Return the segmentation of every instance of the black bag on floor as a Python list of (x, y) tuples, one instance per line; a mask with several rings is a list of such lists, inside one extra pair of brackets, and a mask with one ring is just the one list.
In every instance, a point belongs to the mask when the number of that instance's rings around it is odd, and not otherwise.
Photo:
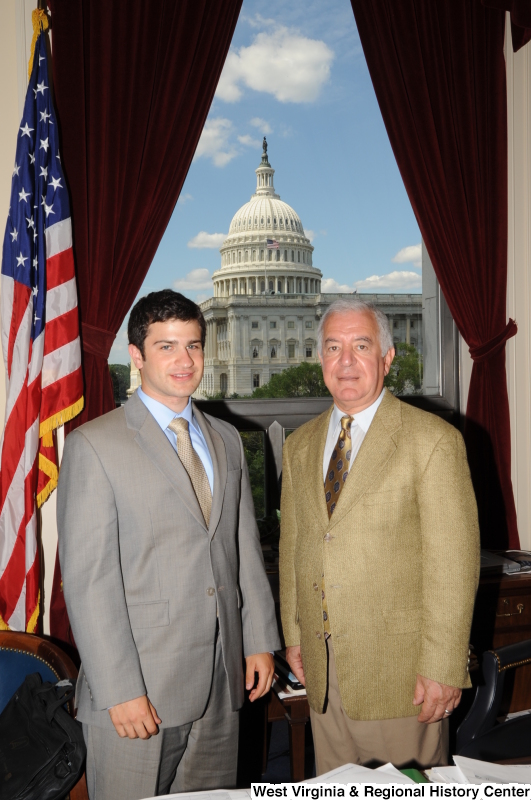
[(81, 776), (83, 770), (86, 750), (80, 723), (73, 719), (63, 705), (74, 696), (74, 687), (70, 680), (64, 680), (54, 685), (48, 682), (43, 683), (38, 672), (27, 676), (0, 715), (0, 800), (59, 800), (65, 797)]

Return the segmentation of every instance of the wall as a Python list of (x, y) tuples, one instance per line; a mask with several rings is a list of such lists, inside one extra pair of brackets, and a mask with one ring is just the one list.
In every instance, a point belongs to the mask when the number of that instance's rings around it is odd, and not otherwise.
[(507, 22), (508, 38), (506, 48), (508, 102), (508, 222), (508, 274), (507, 315), (518, 323), (518, 334), (507, 342), (507, 374), (511, 421), (512, 475), (521, 545), (525, 549), (531, 549), (531, 294), (531, 58), (530, 43), (514, 55), (510, 41), (510, 26)]

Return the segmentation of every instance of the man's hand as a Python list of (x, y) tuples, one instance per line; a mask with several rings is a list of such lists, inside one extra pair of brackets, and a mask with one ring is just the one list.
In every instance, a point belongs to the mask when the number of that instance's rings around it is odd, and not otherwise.
[[(245, 678), (247, 690), (251, 690), (249, 697), (251, 702), (263, 696), (270, 690), (274, 674), (274, 665), (273, 656), (269, 653), (260, 653), (246, 657), (246, 674)], [(258, 673), (258, 681), (257, 686), (253, 689), (255, 681), (255, 673)]]
[(301, 650), (300, 646), (291, 646), (286, 648), (286, 659), (291, 668), (291, 670), (299, 682), (305, 687), (305, 678), (301, 654)]
[(459, 705), (462, 693), (461, 689), (443, 684), (437, 682), (417, 674), (417, 678), (413, 702), (413, 706), (423, 704), (423, 708), (417, 718), (419, 722), (428, 723), (436, 722), (449, 716), (454, 709)]
[(147, 739), (158, 733), (158, 725), (162, 722), (147, 696), (142, 696), (135, 699), (116, 705), (109, 709), (109, 713), (114, 726), (118, 734), (121, 738), (125, 738), (136, 739), (136, 738)]

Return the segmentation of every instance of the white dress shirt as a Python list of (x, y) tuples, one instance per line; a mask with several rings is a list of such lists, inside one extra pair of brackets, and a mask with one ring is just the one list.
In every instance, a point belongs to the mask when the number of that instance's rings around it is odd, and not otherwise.
[[(353, 420), (351, 426), (351, 434), (352, 448), (351, 457), (349, 463), (349, 471), (358, 453), (362, 443), (385, 393), (386, 389), (384, 388), (376, 401), (367, 408), (360, 412), (353, 415)], [(341, 419), (347, 414), (334, 405), (329, 424), (323, 459), (323, 482), (325, 481), (332, 453), (337, 442), (341, 428)]]
[(186, 407), (181, 413), (177, 414), (165, 405), (145, 394), (139, 387), (136, 394), (152, 415), (169, 440), (173, 447), (177, 452), (177, 438), (175, 433), (168, 429), (168, 425), (177, 417), (183, 417), (188, 421), (190, 438), (193, 448), (199, 456), (206, 472), (212, 494), (214, 490), (214, 475), (212, 459), (206, 441), (194, 415), (190, 397)]

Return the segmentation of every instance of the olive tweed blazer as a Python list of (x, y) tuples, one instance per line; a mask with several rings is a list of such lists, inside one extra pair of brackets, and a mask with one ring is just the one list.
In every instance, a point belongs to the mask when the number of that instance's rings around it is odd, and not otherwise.
[(470, 687), (468, 668), (469, 635), (479, 572), (479, 535), (476, 503), (461, 433), (440, 418), (403, 403), (387, 391), (353, 464), (334, 513), (329, 521), (324, 495), (322, 464), (331, 409), (303, 426), (289, 437), (284, 448), (280, 554), (280, 594), (282, 623), (286, 645), (301, 645), (309, 702), (314, 711), (322, 713), (327, 689), (327, 657), (322, 614), (321, 585), (323, 573), (342, 703), (349, 717), (361, 720), (386, 719), (416, 715), (419, 710), (412, 703), (417, 674), (457, 687)]

